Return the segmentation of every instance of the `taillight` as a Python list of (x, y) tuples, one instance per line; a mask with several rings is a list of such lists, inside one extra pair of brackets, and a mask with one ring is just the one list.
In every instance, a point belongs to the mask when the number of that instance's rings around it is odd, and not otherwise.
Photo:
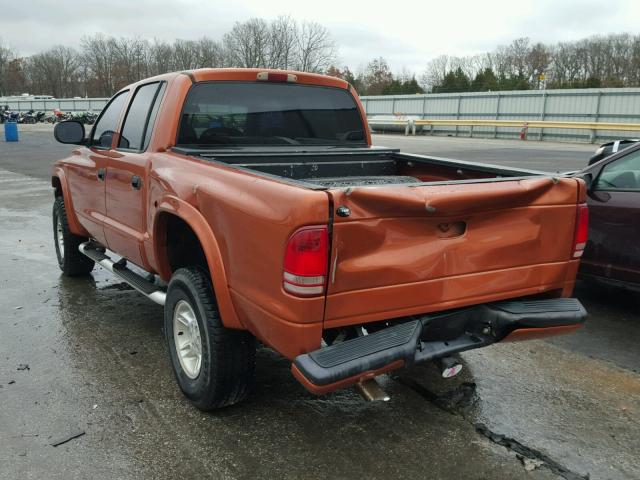
[(262, 81), (287, 83), (297, 83), (297, 76), (294, 74), (283, 73), (269, 72), (259, 72), (257, 75), (257, 80)]
[(301, 228), (292, 234), (288, 241), (285, 252), (283, 280), (283, 287), (288, 292), (300, 296), (309, 296), (323, 294), (327, 272), (328, 256), (328, 231), (327, 226), (311, 226)]
[(586, 246), (588, 238), (589, 212), (587, 205), (583, 204), (577, 206), (576, 222), (574, 244), (572, 258), (580, 258), (582, 255)]

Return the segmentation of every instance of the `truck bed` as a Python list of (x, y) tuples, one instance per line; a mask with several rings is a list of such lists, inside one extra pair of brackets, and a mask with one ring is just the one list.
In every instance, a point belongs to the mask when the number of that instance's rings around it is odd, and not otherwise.
[(248, 170), (283, 181), (314, 189), (346, 188), (350, 187), (392, 185), (417, 185), (436, 182), (455, 182), (499, 181), (521, 177), (550, 175), (544, 172), (428, 156), (401, 153), (400, 150), (378, 147), (343, 149), (339, 148), (294, 150), (282, 148), (272, 148), (265, 150), (248, 148), (244, 149), (210, 151), (182, 148), (172, 148), (175, 152), (197, 157), (204, 160), (223, 163), (242, 170)]
[[(331, 231), (328, 279), (324, 312), (324, 329), (359, 323), (366, 323), (526, 296), (560, 297), (571, 295), (577, 262), (571, 254), (578, 204), (584, 202), (584, 189), (576, 179), (537, 171), (402, 153), (394, 149), (374, 147), (342, 149), (310, 147), (294, 151), (283, 148), (204, 151), (179, 149), (174, 150), (219, 165), (228, 166), (261, 178), (246, 186), (253, 192), (259, 184), (273, 180), (283, 184), (282, 191), (290, 187), (325, 191), (329, 197), (327, 219)], [(288, 191), (288, 198), (296, 198), (296, 191)]]

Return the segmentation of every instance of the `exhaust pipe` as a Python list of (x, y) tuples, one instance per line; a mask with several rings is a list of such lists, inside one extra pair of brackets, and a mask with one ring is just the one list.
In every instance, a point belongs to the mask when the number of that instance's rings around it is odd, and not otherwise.
[(370, 378), (361, 381), (356, 384), (356, 388), (365, 400), (370, 401), (381, 401), (386, 402), (390, 400), (390, 396), (382, 389), (378, 382), (374, 378)]
[(447, 378), (452, 378), (459, 374), (462, 370), (463, 366), (459, 357), (455, 356), (451, 356), (447, 357), (443, 357), (435, 360), (436, 364), (440, 370), (442, 378), (449, 379)]

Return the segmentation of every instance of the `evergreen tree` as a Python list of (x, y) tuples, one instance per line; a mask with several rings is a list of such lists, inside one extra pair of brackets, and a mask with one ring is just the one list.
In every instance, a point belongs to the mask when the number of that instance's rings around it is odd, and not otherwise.
[(479, 72), (474, 79), (471, 84), (471, 91), (478, 92), (491, 91), (495, 91), (499, 90), (498, 79), (495, 74), (491, 68), (486, 68)]
[(459, 66), (456, 70), (450, 71), (445, 75), (441, 84), (433, 88), (433, 93), (445, 93), (466, 92), (470, 91), (471, 84), (469, 79)]

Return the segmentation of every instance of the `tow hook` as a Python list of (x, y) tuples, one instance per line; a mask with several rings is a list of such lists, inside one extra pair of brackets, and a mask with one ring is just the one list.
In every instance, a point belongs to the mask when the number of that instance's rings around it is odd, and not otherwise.
[(441, 373), (442, 378), (452, 378), (459, 374), (462, 370), (463, 366), (459, 357), (455, 356), (450, 356), (448, 357), (443, 357), (435, 360), (436, 364), (439, 369)]
[(375, 378), (370, 378), (359, 381), (355, 386), (358, 391), (365, 400), (370, 401), (381, 401), (386, 402), (390, 400), (390, 396), (384, 391)]

